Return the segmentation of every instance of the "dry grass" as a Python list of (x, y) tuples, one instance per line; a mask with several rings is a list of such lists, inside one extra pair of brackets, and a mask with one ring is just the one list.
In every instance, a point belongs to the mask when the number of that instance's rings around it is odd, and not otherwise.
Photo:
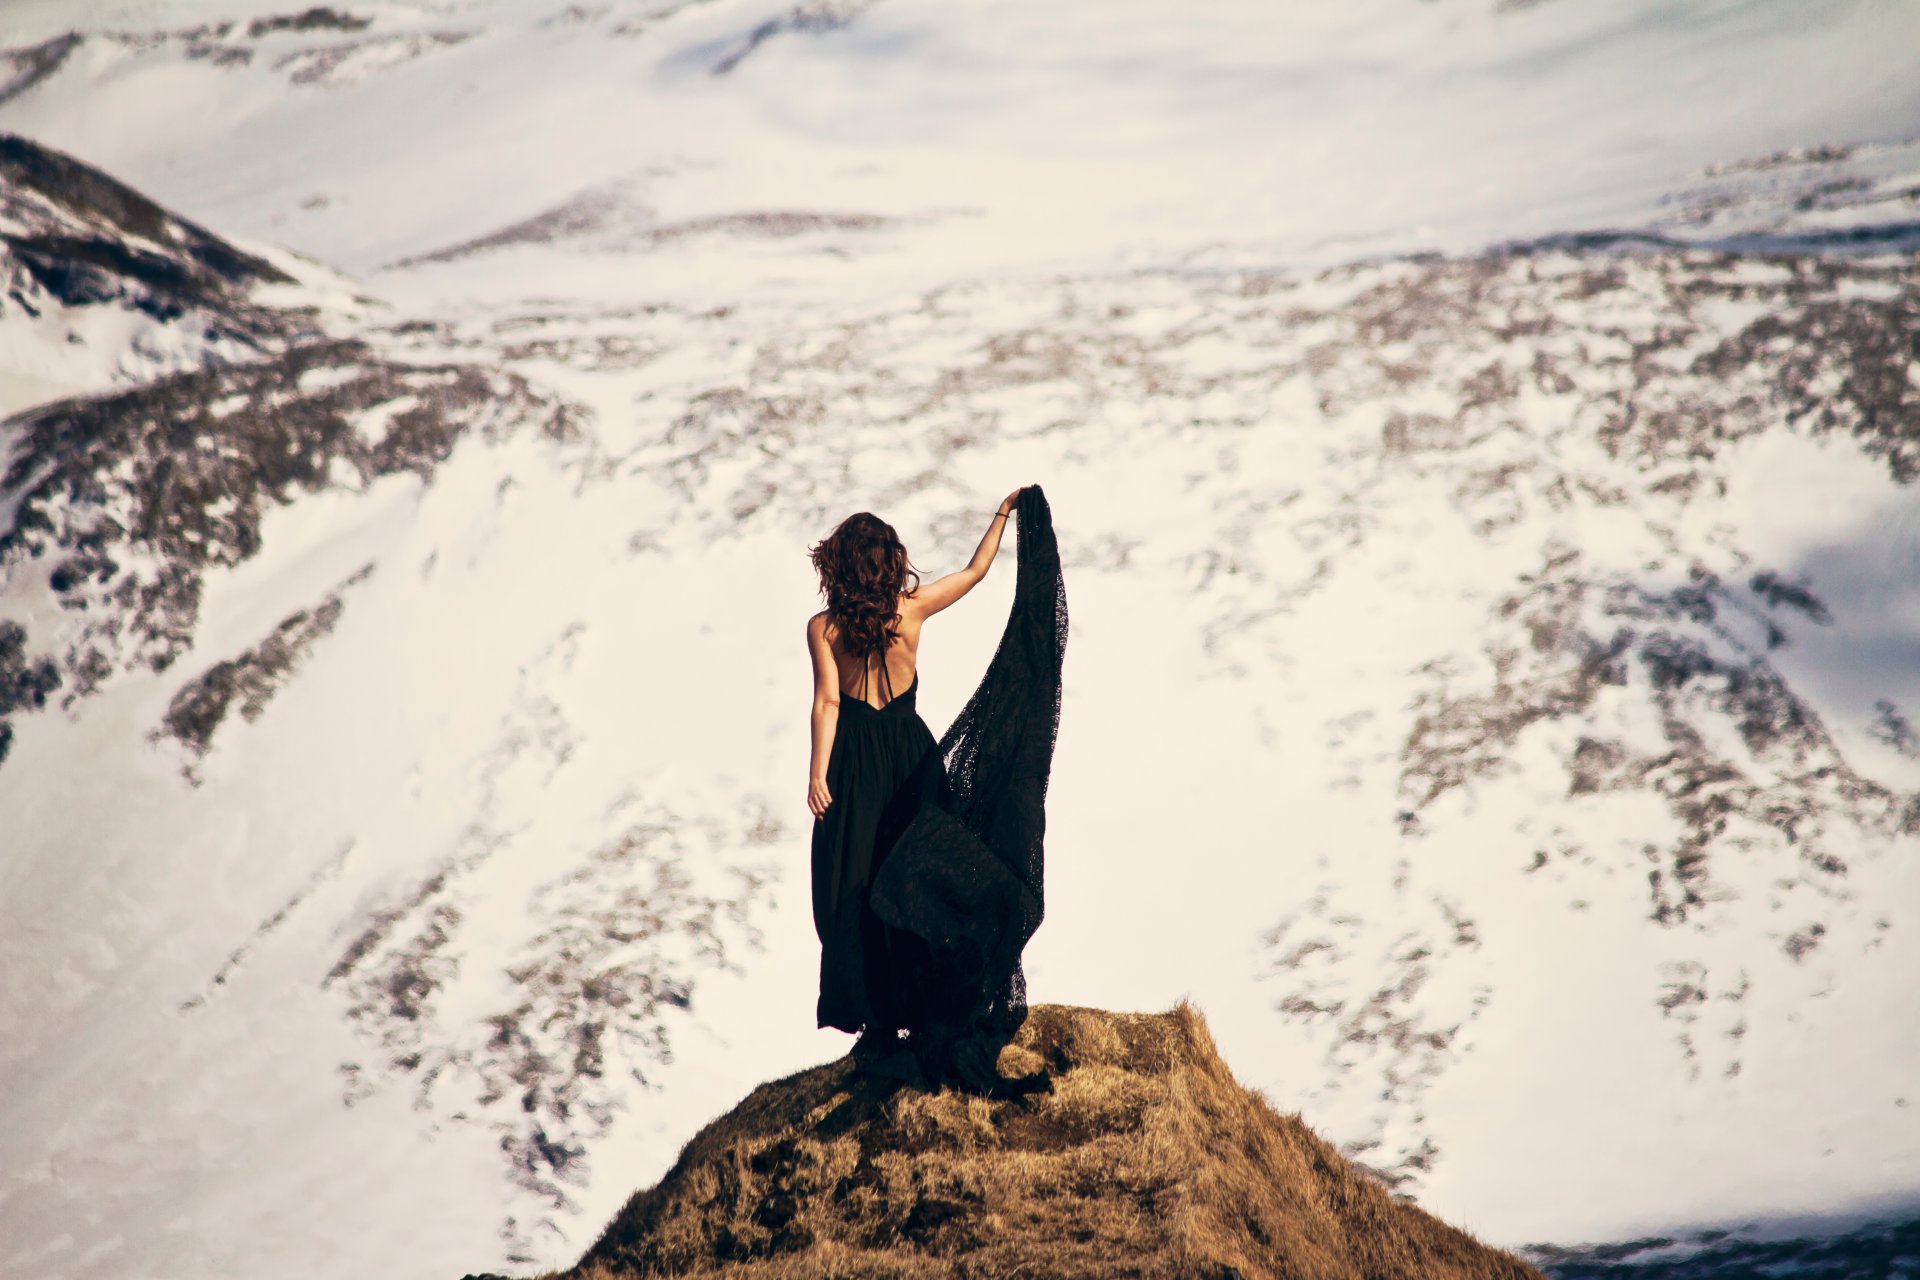
[(1197, 1010), (1184, 1002), (1165, 1014), (1120, 1014), (1073, 1006), (1037, 1005), (1000, 1065), (1016, 1074), (1044, 1061), (1055, 1074), (1056, 1092), (1016, 1102), (993, 1102), (952, 1091), (892, 1090), (852, 1073), (846, 1058), (767, 1084), (693, 1138), (660, 1184), (634, 1196), (575, 1268), (542, 1280), (620, 1280), (640, 1276), (719, 1276), (787, 1280), (835, 1278), (1178, 1277), (1182, 1280), (1541, 1277), (1541, 1272), (1392, 1196), (1302, 1124), (1297, 1114), (1281, 1114), (1232, 1078)]

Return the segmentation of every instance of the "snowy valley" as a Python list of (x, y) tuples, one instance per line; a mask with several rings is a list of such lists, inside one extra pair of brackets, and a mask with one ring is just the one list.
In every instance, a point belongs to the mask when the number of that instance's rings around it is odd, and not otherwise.
[[(1920, 1017), (1905, 989), (1920, 952), (1920, 342), (1920, 19), (1890, 5), (1367, 2), (1346, 6), (991, 5), (455, 0), (280, 10), (239, 0), (13, 0), (0, 26), (0, 1136), (0, 1275), (412, 1275), (565, 1265), (698, 1127), (762, 1081), (845, 1052), (846, 1037), (811, 1026), (817, 948), (805, 899), (806, 615), (819, 605), (804, 546), (859, 508), (894, 522), (923, 574), (957, 567), (1008, 488), (1041, 483), (1058, 527), (1074, 621), (1048, 815), (1048, 915), (1026, 958), (1034, 999), (1155, 1012), (1191, 996), (1237, 1075), (1427, 1209), (1508, 1248), (1818, 1229), (1920, 1213)], [(925, 644), (922, 712), (937, 735), (985, 667), (1011, 591), (1007, 560)]]

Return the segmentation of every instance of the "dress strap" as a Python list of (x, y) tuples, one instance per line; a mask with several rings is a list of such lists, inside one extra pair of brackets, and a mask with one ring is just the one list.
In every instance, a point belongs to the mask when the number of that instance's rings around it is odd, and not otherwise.
[[(891, 685), (890, 673), (885, 662), (886, 645), (884, 635), (882, 646), (878, 652), (881, 683), (886, 690), (889, 698), (889, 706), (894, 695)], [(865, 696), (870, 692), (870, 681), (868, 660), (876, 655), (870, 653), (863, 657), (862, 680), (862, 697), (872, 706), (870, 699)]]

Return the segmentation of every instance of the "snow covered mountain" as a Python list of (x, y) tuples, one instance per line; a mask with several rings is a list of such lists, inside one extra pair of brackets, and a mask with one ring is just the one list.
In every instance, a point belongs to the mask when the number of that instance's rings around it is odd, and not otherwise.
[[(1483, 3), (1219, 6), (436, 2), (281, 11), (239, 0), (14, 0), (0, 25), (0, 893), (0, 1271), (13, 1276), (402, 1274), (566, 1263), (698, 1127), (761, 1081), (845, 1050), (810, 1024), (816, 950), (804, 895), (807, 542), (862, 507), (894, 521), (924, 572), (964, 560), (999, 493), (1038, 480), (1055, 509), (1076, 623), (1049, 809), (1049, 917), (1027, 953), (1035, 999), (1150, 1010), (1192, 996), (1234, 1070), (1432, 1212), (1510, 1248), (1914, 1210), (1920, 1195), (1920, 1024), (1903, 982), (1920, 964), (1920, 94), (1909, 72), (1920, 20), (1888, 5)], [(994, 573), (924, 649), (922, 711), (937, 733), (971, 690), (1003, 623), (1010, 578)]]

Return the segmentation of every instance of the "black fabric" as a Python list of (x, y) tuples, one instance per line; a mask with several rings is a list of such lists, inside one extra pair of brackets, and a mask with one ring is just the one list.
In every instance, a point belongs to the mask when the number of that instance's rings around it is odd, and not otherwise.
[[(898, 981), (888, 960), (886, 930), (870, 909), (869, 893), (876, 866), (909, 822), (917, 797), (916, 778), (925, 761), (938, 755), (933, 733), (917, 713), (918, 673), (907, 688), (878, 709), (850, 692), (842, 695), (840, 716), (825, 772), (831, 803), (813, 826), (812, 847), (813, 914), (821, 952), (817, 1025), (856, 1031), (885, 1023), (892, 1030), (904, 1025), (900, 996), (889, 997)], [(884, 1012), (875, 1014), (876, 994)]]
[(1058, 728), (1068, 613), (1059, 555), (1048, 504), (1039, 486), (1028, 486), (1016, 500), (1018, 562), (1013, 606), (997, 650), (977, 688), (935, 748), (921, 759), (892, 809), (893, 821), (905, 823), (874, 859), (869, 907), (875, 922), (877, 1031), (903, 1026), (924, 1079), (989, 1092), (1001, 1087), (994, 1063), (1000, 1049), (1025, 1020), (1028, 996), (1020, 956), (1044, 917), (1044, 803)]

